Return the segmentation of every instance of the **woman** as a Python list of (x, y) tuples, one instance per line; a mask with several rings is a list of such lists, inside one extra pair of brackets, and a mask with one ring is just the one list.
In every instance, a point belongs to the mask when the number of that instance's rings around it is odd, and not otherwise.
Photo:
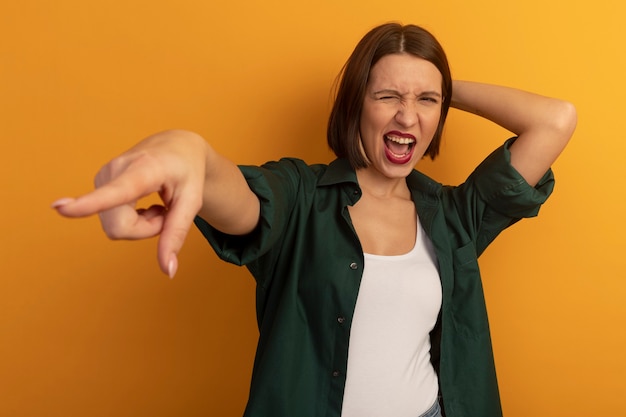
[[(198, 134), (173, 130), (149, 137), (101, 169), (96, 178), (96, 190), (76, 199), (62, 199), (52, 204), (61, 214), (72, 218), (99, 213), (105, 232), (112, 239), (139, 239), (159, 235), (159, 266), (172, 278), (177, 270), (177, 254), (194, 219), (221, 259), (248, 267), (257, 282), (257, 307), (260, 335), (246, 417), (341, 416), (345, 417), (390, 416), (502, 416), (477, 258), (501, 231), (521, 218), (534, 216), (552, 191), (553, 179), (550, 167), (574, 133), (576, 112), (570, 103), (504, 87), (452, 80), (444, 51), (432, 35), (418, 26), (393, 24), (376, 27), (361, 40), (346, 64), (328, 126), (328, 142), (338, 158), (329, 165), (308, 165), (297, 159), (284, 159), (257, 167), (239, 167), (215, 152)], [(517, 135), (491, 154), (460, 187), (444, 187), (413, 169), (423, 156), (436, 157), (449, 105), (485, 117)], [(136, 210), (136, 200), (158, 191), (165, 205)]]

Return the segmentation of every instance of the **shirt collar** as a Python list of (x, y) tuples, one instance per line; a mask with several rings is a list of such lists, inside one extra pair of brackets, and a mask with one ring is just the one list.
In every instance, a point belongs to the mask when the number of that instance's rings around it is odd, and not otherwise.
[(324, 173), (319, 180), (318, 185), (321, 186), (334, 185), (342, 183), (351, 183), (358, 184), (355, 170), (351, 166), (348, 160), (344, 158), (338, 158), (331, 162)]
[[(338, 158), (331, 162), (319, 181), (317, 185), (322, 186), (334, 185), (342, 183), (349, 183), (358, 184), (355, 170), (351, 166), (348, 160), (344, 158)], [(407, 178), (407, 184), (411, 190), (415, 190), (426, 196), (437, 198), (441, 192), (442, 185), (419, 171), (413, 170)]]
[(442, 191), (442, 184), (432, 179), (426, 175), (414, 169), (407, 178), (407, 184), (410, 190), (415, 191), (419, 191), (421, 195), (430, 199), (437, 201)]

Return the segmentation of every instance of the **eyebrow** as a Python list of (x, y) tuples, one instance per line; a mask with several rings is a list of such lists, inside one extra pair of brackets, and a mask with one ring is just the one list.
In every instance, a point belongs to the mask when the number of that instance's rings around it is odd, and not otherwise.
[[(399, 91), (391, 89), (385, 89), (373, 92), (374, 95), (385, 94), (393, 94), (401, 96), (404, 95), (399, 92)], [(436, 91), (428, 90), (419, 94), (419, 96), (433, 96), (442, 97), (442, 94)]]

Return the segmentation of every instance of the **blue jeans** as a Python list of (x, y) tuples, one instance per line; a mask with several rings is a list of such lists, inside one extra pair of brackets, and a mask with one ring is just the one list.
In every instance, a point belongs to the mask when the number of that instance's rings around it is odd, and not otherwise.
[(438, 401), (436, 401), (434, 405), (427, 411), (419, 417), (442, 417), (441, 410), (440, 406)]

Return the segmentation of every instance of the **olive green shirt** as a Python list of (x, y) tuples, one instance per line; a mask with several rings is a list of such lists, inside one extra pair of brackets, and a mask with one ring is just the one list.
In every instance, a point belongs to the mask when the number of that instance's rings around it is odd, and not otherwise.
[[(261, 200), (261, 214), (258, 229), (246, 236), (224, 235), (198, 217), (195, 222), (221, 259), (239, 265), (246, 265), (256, 280), (257, 316), (260, 333), (245, 417), (340, 417), (346, 376), (350, 330), (364, 264), (363, 251), (350, 219), (348, 208), (359, 200), (361, 193), (355, 172), (346, 160), (338, 159), (327, 165), (308, 165), (297, 159), (282, 159), (259, 167), (245, 166), (240, 167), (250, 187)], [(520, 219), (537, 215), (540, 206), (552, 192), (554, 180), (550, 170), (535, 188), (531, 187), (510, 164), (510, 139), (481, 163), (461, 186), (443, 186), (415, 170), (406, 178), (421, 224), (433, 243), (436, 252), (443, 293), (442, 307), (438, 324), (431, 334), (432, 348), (431, 359), (438, 373), (443, 406), (447, 417), (498, 417), (502, 415), (497, 384), (487, 315), (477, 258), (500, 232)]]

